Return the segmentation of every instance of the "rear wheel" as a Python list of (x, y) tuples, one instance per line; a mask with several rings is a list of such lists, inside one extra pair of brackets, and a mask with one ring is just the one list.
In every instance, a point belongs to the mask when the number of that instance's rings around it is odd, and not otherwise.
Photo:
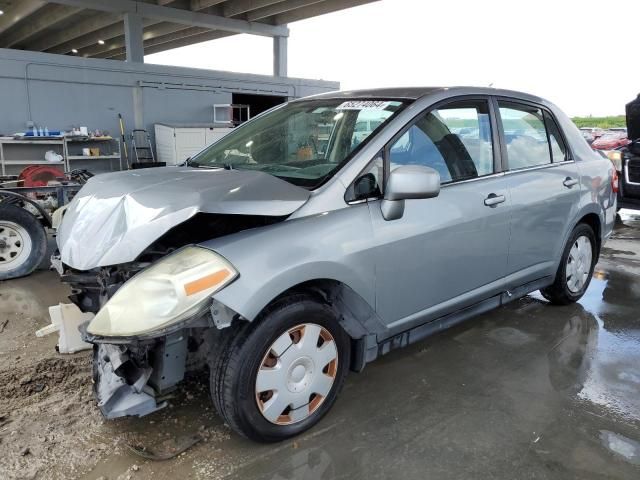
[(350, 339), (339, 324), (330, 308), (306, 296), (296, 294), (274, 305), (255, 325), (248, 324), (239, 329), (217, 354), (222, 356), (216, 363), (211, 380), (211, 389), (216, 407), (221, 415), (233, 429), (251, 439), (268, 442), (279, 441), (303, 432), (318, 422), (334, 403), (346, 377), (350, 356)]
[(575, 302), (583, 296), (590, 283), (596, 260), (596, 241), (594, 232), (589, 225), (580, 223), (573, 231), (565, 247), (560, 265), (557, 272), (555, 282), (551, 286), (541, 290), (542, 295), (553, 304), (564, 305)]
[(28, 275), (34, 271), (45, 258), (47, 246), (47, 237), (43, 226), (35, 216), (22, 208), (9, 204), (0, 204), (0, 281)]

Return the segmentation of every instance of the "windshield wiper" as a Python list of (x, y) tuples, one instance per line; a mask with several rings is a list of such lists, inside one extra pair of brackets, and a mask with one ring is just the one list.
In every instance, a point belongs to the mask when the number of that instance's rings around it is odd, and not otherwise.
[(190, 160), (189, 161), (182, 164), (182, 165), (194, 168), (212, 169), (216, 169), (235, 170), (237, 169), (233, 164), (229, 163), (224, 163), (220, 164), (216, 163), (210, 164), (203, 164)]
[(201, 164), (197, 162), (189, 162), (186, 166), (193, 168), (206, 169), (221, 169), (224, 167), (217, 165), (209, 165)]

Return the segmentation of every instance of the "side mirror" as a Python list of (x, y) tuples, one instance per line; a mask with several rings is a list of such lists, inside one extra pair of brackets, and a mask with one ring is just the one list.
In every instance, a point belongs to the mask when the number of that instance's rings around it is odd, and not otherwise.
[(352, 195), (355, 200), (365, 199), (376, 194), (380, 194), (377, 184), (375, 176), (371, 173), (367, 173), (356, 180), (353, 185), (353, 193)]
[(381, 204), (382, 215), (387, 220), (395, 220), (401, 218), (404, 212), (404, 204), (406, 199), (423, 199), (432, 198), (438, 196), (440, 191), (440, 176), (438, 172), (432, 168), (418, 165), (408, 165), (398, 167), (390, 173), (385, 190), (384, 198)]

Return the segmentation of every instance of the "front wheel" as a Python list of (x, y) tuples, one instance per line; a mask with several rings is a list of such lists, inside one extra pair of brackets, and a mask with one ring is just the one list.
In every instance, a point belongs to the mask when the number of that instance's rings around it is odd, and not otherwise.
[(594, 231), (589, 225), (581, 223), (575, 227), (565, 247), (561, 261), (554, 283), (550, 286), (541, 290), (542, 296), (552, 303), (558, 305), (566, 305), (578, 301), (584, 294), (590, 283), (596, 261), (596, 241)]
[(338, 322), (334, 313), (329, 307), (307, 296), (297, 295), (281, 301), (268, 310), (256, 324), (247, 324), (234, 333), (218, 355), (222, 355), (212, 370), (211, 387), (214, 403), (219, 413), (235, 431), (256, 441), (273, 442), (283, 440), (309, 429), (323, 417), (334, 403), (348, 371), (350, 356), (350, 339)]
[(0, 204), (0, 281), (28, 275), (34, 271), (45, 258), (47, 247), (47, 236), (44, 228), (38, 219), (25, 209), (11, 204)]

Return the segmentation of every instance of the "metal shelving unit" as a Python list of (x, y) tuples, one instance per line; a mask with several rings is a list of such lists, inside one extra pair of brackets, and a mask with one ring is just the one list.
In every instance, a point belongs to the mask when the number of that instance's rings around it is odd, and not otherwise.
[[(118, 169), (122, 171), (122, 160), (119, 140), (110, 137), (94, 138), (83, 137), (79, 138), (74, 137), (17, 139), (13, 137), (0, 137), (0, 175), (18, 174), (21, 167), (32, 165), (50, 165), (61, 166), (63, 170), (67, 171), (79, 168), (84, 168), (99, 173), (115, 170), (112, 160), (118, 160)], [(48, 161), (44, 159), (44, 155), (47, 150), (54, 150), (64, 158), (60, 161)], [(95, 156), (80, 155), (82, 148), (95, 147), (100, 148), (100, 154)], [(108, 161), (108, 168), (104, 165)]]
[[(64, 153), (65, 147), (63, 138), (17, 139), (10, 137), (0, 137), (0, 171), (3, 176), (8, 174), (7, 167), (16, 166), (41, 165), (62, 165), (64, 170), (66, 164), (64, 157)], [(56, 150), (59, 154), (63, 156), (63, 160), (58, 162), (52, 162), (44, 160), (44, 154), (47, 149)], [(35, 158), (38, 153), (40, 158)], [(12, 172), (13, 175), (20, 172)]]
[(5, 165), (43, 165), (47, 164), (54, 165), (63, 165), (66, 163), (63, 161), (58, 161), (36, 160), (4, 160)]
[(117, 159), (121, 158), (119, 154), (117, 154), (112, 155), (101, 155), (95, 156), (73, 155), (69, 155), (67, 156), (67, 160), (74, 160), (95, 159)]
[[(64, 154), (67, 164), (67, 169), (70, 170), (77, 168), (77, 162), (74, 166), (73, 162), (85, 161), (84, 167), (89, 167), (88, 169), (93, 171), (96, 169), (89, 166), (91, 162), (109, 160), (109, 167), (108, 171), (114, 171), (111, 160), (118, 160), (118, 168), (122, 171), (122, 160), (119, 140), (109, 137), (92, 138), (84, 137), (65, 137), (64, 144)], [(78, 154), (84, 148), (91, 148), (96, 147), (100, 149), (100, 155), (86, 155)]]

